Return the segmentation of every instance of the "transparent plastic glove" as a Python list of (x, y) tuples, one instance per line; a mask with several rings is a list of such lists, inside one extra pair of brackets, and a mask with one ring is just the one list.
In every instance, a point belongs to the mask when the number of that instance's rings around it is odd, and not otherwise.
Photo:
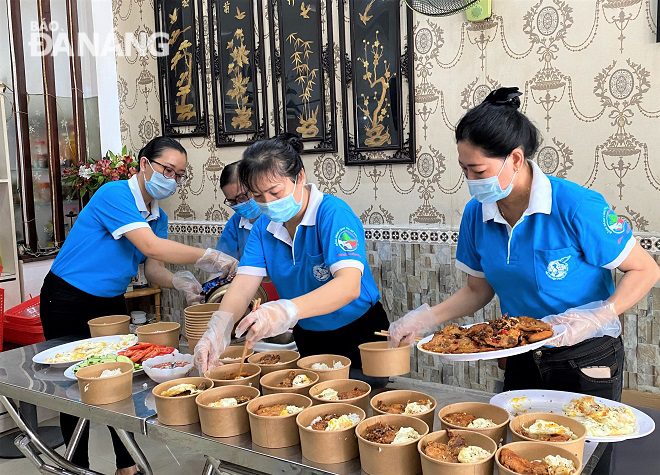
[(607, 301), (597, 301), (575, 308), (571, 308), (560, 314), (547, 316), (541, 319), (543, 321), (552, 325), (562, 325), (566, 328), (566, 332), (561, 336), (554, 339), (549, 343), (555, 346), (571, 346), (591, 338), (605, 336), (610, 336), (615, 338), (621, 335), (621, 323), (615, 311), (613, 304)]
[(209, 322), (207, 330), (197, 344), (194, 353), (194, 359), (195, 365), (198, 369), (201, 377), (208, 370), (212, 369), (217, 366), (221, 365), (220, 356), (225, 350), (231, 341), (231, 332), (233, 328), (233, 317), (231, 313), (220, 311), (216, 311)]
[(391, 323), (389, 327), (388, 347), (395, 348), (402, 344), (406, 345), (412, 343), (415, 337), (428, 333), (438, 325), (436, 319), (430, 306), (425, 303), (416, 309), (408, 313), (403, 317)]
[(291, 300), (282, 299), (262, 304), (257, 310), (252, 312), (242, 320), (236, 328), (236, 338), (247, 332), (246, 337), (248, 343), (248, 347), (252, 348), (256, 343), (264, 338), (275, 336), (283, 333), (296, 324), (299, 318), (298, 308)]
[(201, 294), (203, 290), (201, 285), (190, 271), (181, 270), (177, 272), (173, 275), (172, 282), (173, 287), (177, 290), (184, 293), (187, 305), (189, 306), (203, 303), (204, 298)]
[(208, 248), (205, 253), (194, 265), (197, 268), (210, 273), (214, 273), (218, 276), (222, 278), (226, 277), (227, 275), (235, 273), (238, 265), (238, 261), (232, 257), (216, 249)]

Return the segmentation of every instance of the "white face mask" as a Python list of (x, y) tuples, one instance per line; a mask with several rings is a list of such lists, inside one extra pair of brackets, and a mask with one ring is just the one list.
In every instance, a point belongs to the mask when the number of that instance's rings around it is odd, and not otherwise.
[(514, 179), (518, 171), (518, 170), (515, 171), (510, 183), (505, 189), (502, 189), (499, 182), (499, 177), (509, 157), (507, 156), (499, 172), (496, 176), (480, 179), (472, 180), (468, 179), (467, 182), (470, 194), (476, 200), (485, 204), (495, 202), (505, 198), (511, 193)]

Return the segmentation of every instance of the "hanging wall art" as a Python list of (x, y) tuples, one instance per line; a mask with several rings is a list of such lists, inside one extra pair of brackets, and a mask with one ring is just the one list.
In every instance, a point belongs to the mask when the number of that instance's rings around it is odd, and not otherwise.
[(265, 58), (263, 53), (264, 31), (262, 0), (209, 0), (209, 27), (211, 42), (211, 64), (212, 98), (214, 109), (214, 129), (216, 146), (235, 145), (246, 145), (267, 136), (267, 105), (266, 96), (263, 92), (266, 84)]
[(271, 37), (271, 50), (274, 103), (278, 105), (275, 117), (275, 129), (277, 133), (288, 132), (299, 135), (305, 144), (304, 153), (333, 152), (337, 150), (336, 115), (336, 99), (334, 75), (332, 12), (333, 4), (331, 0), (311, 0), (307, 1), (293, 0), (269, 0), (269, 14)]
[(202, 0), (155, 0), (155, 21), (156, 31), (163, 34), (168, 47), (166, 55), (160, 55), (158, 59), (162, 128), (164, 135), (175, 137), (208, 136), (207, 95), (203, 25)]
[(414, 104), (414, 76), (412, 72), (412, 14), (403, 1), (395, 0), (340, 0), (340, 23), (339, 21), (342, 82), (342, 93), (345, 161), (347, 165), (403, 163), (413, 163), (415, 155)]

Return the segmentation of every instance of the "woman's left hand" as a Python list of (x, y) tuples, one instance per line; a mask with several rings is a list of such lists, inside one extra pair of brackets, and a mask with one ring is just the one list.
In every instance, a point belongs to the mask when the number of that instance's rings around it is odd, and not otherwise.
[(259, 341), (266, 338), (278, 335), (283, 333), (296, 324), (299, 318), (299, 312), (297, 307), (291, 300), (281, 299), (276, 301), (264, 303), (259, 308), (243, 318), (236, 328), (235, 333), (237, 338), (247, 332), (246, 336), (248, 347), (251, 348)]
[(571, 308), (560, 314), (547, 316), (541, 319), (543, 321), (552, 325), (563, 325), (566, 331), (560, 336), (558, 336), (549, 342), (554, 346), (571, 346), (591, 338), (606, 336), (617, 338), (621, 335), (621, 323), (615, 309), (613, 304), (607, 301), (597, 301), (575, 308)]
[(190, 271), (179, 271), (172, 275), (172, 284), (175, 289), (184, 293), (187, 305), (189, 306), (203, 303), (204, 297), (201, 295), (203, 290), (201, 285)]

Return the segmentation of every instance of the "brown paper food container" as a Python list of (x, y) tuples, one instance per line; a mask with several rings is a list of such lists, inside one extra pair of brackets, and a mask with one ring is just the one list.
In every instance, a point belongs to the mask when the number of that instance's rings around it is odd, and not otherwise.
[[(297, 368), (296, 369), (278, 370), (262, 376), (260, 382), (261, 388), (264, 395), (280, 393), (294, 393), (308, 396), (311, 387), (318, 382), (319, 376), (314, 372)], [(301, 374), (305, 374), (311, 381), (309, 385), (288, 388), (277, 386), (281, 381), (287, 377), (288, 373), (293, 371), (296, 375)]]
[[(133, 364), (125, 362), (109, 362), (94, 365), (79, 369), (76, 374), (78, 381), (79, 390), (82, 403), (94, 405), (102, 405), (117, 402), (132, 396)], [(100, 374), (105, 370), (113, 370), (120, 369), (122, 374), (99, 379)]]
[(221, 304), (217, 303), (206, 303), (204, 304), (200, 304), (187, 307), (184, 310), (184, 315), (198, 316), (201, 315), (211, 314), (218, 310)]
[(425, 475), (492, 475), (494, 464), (494, 455), (497, 450), (497, 446), (491, 438), (473, 431), (461, 430), (452, 430), (452, 433), (456, 433), (462, 436), (465, 440), (468, 446), (477, 446), (489, 451), (492, 455), (488, 458), (477, 463), (453, 463), (437, 460), (426, 455), (424, 451), (427, 445), (432, 442), (447, 443), (449, 439), (447, 431), (443, 430), (428, 434), (419, 441), (417, 447), (421, 457), (422, 473)]
[(568, 450), (576, 456), (581, 462), (583, 458), (584, 445), (587, 431), (586, 427), (579, 421), (563, 415), (551, 413), (529, 413), (515, 416), (509, 424), (512, 434), (512, 442), (527, 441), (540, 442), (537, 440), (523, 436), (520, 432), (521, 425), (527, 427), (540, 419), (554, 422), (570, 429), (579, 438), (565, 442), (544, 442)]
[(560, 456), (572, 461), (577, 470), (571, 475), (580, 475), (582, 471), (581, 461), (570, 451), (545, 442), (523, 442), (515, 442), (507, 444), (499, 448), (495, 455), (495, 463), (497, 467), (499, 475), (521, 475), (503, 466), (500, 462), (500, 454), (503, 448), (508, 448), (518, 455), (531, 461), (543, 459), (546, 455)]
[(200, 339), (201, 338), (187, 338), (189, 347), (190, 354), (194, 354), (194, 351), (196, 346)]
[(417, 449), (418, 440), (403, 444), (380, 444), (368, 441), (363, 438), (364, 433), (371, 427), (379, 423), (395, 425), (401, 427), (411, 427), (419, 433), (421, 437), (425, 436), (428, 432), (428, 426), (423, 420), (411, 416), (386, 414), (372, 417), (359, 423), (356, 428), (356, 432), (358, 439), (359, 451), (362, 470), (371, 475), (417, 475), (421, 470), (420, 456)]
[(354, 413), (359, 415), (362, 421), (366, 416), (365, 412), (356, 406), (340, 403), (332, 403), (312, 406), (299, 413), (296, 419), (299, 431), (301, 448), (303, 457), (313, 462), (325, 464), (343, 463), (358, 456), (358, 444), (355, 432), (355, 427), (334, 431), (319, 431), (307, 428), (316, 417), (332, 414), (341, 415)]
[(432, 405), (430, 410), (424, 413), (416, 414), (403, 414), (419, 418), (427, 424), (430, 430), (433, 430), (434, 420), (434, 415), (437, 404), (436, 400), (432, 397), (426, 394), (420, 392), (409, 390), (392, 390), (379, 393), (371, 399), (370, 404), (374, 415), (388, 414), (377, 409), (378, 402), (382, 402), (386, 404), (400, 403), (405, 404), (409, 402), (429, 399), (432, 403)]
[(130, 316), (126, 315), (113, 315), (111, 316), (107, 316), (95, 318), (88, 321), (91, 337), (96, 337), (118, 335), (125, 335), (129, 333)]
[(388, 343), (384, 341), (363, 343), (358, 346), (360, 353), (362, 364), (362, 370), (365, 375), (375, 377), (386, 377), (403, 375), (410, 372), (410, 344), (394, 348), (388, 348)]
[(191, 395), (176, 397), (164, 397), (159, 395), (164, 391), (178, 384), (194, 384), (198, 386), (204, 383), (206, 391), (213, 387), (213, 381), (207, 378), (197, 377), (187, 377), (173, 380), (155, 386), (152, 391), (155, 398), (157, 415), (160, 423), (166, 425), (186, 425), (195, 423), (199, 421), (199, 415), (195, 401), (196, 395)]
[[(242, 346), (230, 346), (220, 355), (219, 360), (224, 364), (240, 363), (243, 352), (244, 347)], [(254, 349), (249, 349), (246, 355), (246, 359), (254, 353)], [(224, 359), (229, 358), (231, 359)]]
[(196, 402), (199, 413), (199, 418), (201, 429), (203, 433), (212, 437), (229, 437), (242, 434), (250, 431), (250, 425), (246, 408), (249, 401), (233, 407), (209, 407), (208, 404), (227, 397), (248, 396), (254, 399), (260, 395), (259, 389), (253, 387), (237, 385), (217, 387), (207, 391), (197, 396)]
[(301, 394), (287, 393), (281, 393), (262, 396), (250, 401), (247, 405), (252, 442), (262, 447), (271, 448), (277, 448), (288, 447), (296, 445), (300, 442), (300, 438), (296, 420), (297, 414), (292, 414), (284, 416), (266, 416), (256, 415), (256, 411), (263, 406), (270, 406), (278, 404), (294, 405), (300, 407), (307, 408), (312, 405), (311, 399)]
[[(315, 404), (326, 404), (335, 402), (339, 402), (356, 406), (367, 412), (368, 408), (371, 391), (371, 386), (367, 383), (359, 380), (347, 379), (338, 379), (336, 380), (325, 381), (315, 385), (309, 390), (309, 394)], [(330, 388), (340, 392), (356, 389), (368, 391), (363, 395), (358, 397), (336, 401), (330, 401), (316, 397), (324, 390)]]
[[(276, 371), (284, 369), (292, 369), (296, 368), (296, 363), (299, 359), (300, 355), (297, 351), (289, 350), (275, 350), (265, 352), (255, 353), (247, 359), (248, 363), (256, 364), (260, 366), (262, 375), (264, 375)], [(279, 355), (280, 357), (280, 363), (274, 364), (259, 364), (259, 359), (268, 354)]]
[[(442, 429), (456, 429), (474, 431), (485, 435), (491, 438), (499, 445), (506, 441), (507, 427), (509, 420), (509, 415), (507, 411), (500, 407), (486, 403), (474, 402), (466, 402), (447, 405), (438, 411), (438, 417), (440, 421)], [(497, 426), (490, 428), (467, 428), (448, 423), (442, 419), (444, 415), (457, 412), (462, 412), (473, 415), (478, 418), (483, 418), (492, 420)]]
[(252, 386), (258, 389), (259, 387), (259, 381), (261, 374), (261, 368), (257, 365), (247, 363), (243, 365), (242, 372), (250, 373), (252, 376), (237, 380), (225, 380), (221, 378), (232, 373), (237, 373), (240, 367), (240, 363), (232, 363), (234, 364), (222, 365), (214, 368), (205, 372), (204, 376), (212, 380), (215, 387), (234, 385)]
[[(344, 356), (328, 354), (322, 354), (305, 357), (298, 360), (298, 367), (308, 370), (313, 371), (319, 375), (319, 382), (329, 381), (336, 379), (348, 379), (350, 370), (351, 360)], [(316, 363), (325, 363), (332, 369), (333, 363), (338, 361), (343, 364), (343, 368), (336, 369), (320, 370), (312, 369), (311, 366)]]
[(176, 322), (160, 322), (139, 326), (137, 329), (138, 342), (150, 343), (172, 347), (178, 349), (179, 343), (180, 324)]

